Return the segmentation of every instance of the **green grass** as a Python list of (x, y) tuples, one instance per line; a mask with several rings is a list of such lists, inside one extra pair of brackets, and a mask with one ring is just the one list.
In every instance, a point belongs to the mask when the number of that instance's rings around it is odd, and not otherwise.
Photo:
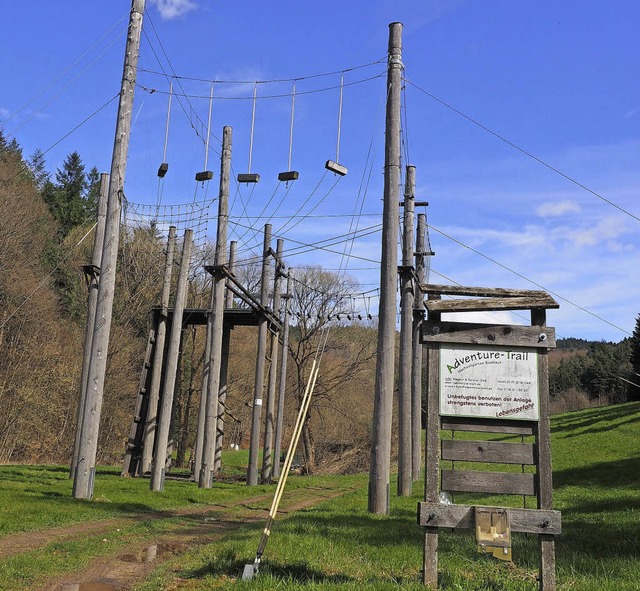
[[(198, 547), (158, 567), (153, 574), (138, 590), (280, 589), (327, 590), (342, 589), (403, 590), (424, 589), (420, 583), (422, 556), (422, 531), (416, 524), (416, 505), (422, 498), (421, 484), (415, 484), (413, 497), (399, 498), (392, 494), (389, 517), (367, 514), (367, 475), (344, 477), (292, 477), (282, 502), (310, 487), (338, 488), (349, 491), (312, 509), (296, 511), (276, 522), (262, 562), (260, 574), (249, 583), (238, 580), (245, 563), (253, 562), (263, 523), (248, 525), (225, 535), (221, 541)], [(640, 402), (555, 416), (552, 423), (555, 507), (563, 513), (563, 532), (556, 544), (558, 589), (569, 591), (636, 591), (640, 583)], [(101, 471), (96, 482), (96, 501), (72, 502), (66, 472), (44, 467), (0, 467), (0, 526), (5, 532), (149, 511), (169, 511), (166, 521), (137, 524), (109, 543), (118, 544), (171, 530), (180, 521), (170, 517), (169, 509), (196, 503), (223, 503), (225, 499), (271, 493), (274, 487), (247, 487), (240, 483), (220, 484), (210, 491), (200, 491), (193, 483), (168, 481), (165, 494), (148, 493), (146, 481), (120, 479), (114, 471)], [(532, 591), (537, 589), (538, 548), (536, 536), (514, 535), (513, 550), (514, 564), (502, 563), (477, 553), (472, 532), (441, 532), (439, 552), (440, 589), (464, 591)], [(47, 548), (0, 562), (0, 589), (25, 589), (49, 572), (65, 567), (46, 557), (52, 548)], [(90, 557), (76, 541), (56, 546), (58, 553), (86, 562)], [(475, 497), (474, 504), (522, 505), (521, 497), (500, 498)], [(39, 557), (45, 566), (31, 577), (28, 565)], [(12, 502), (21, 503), (22, 519), (10, 517)], [(240, 471), (245, 460), (237, 456)]]

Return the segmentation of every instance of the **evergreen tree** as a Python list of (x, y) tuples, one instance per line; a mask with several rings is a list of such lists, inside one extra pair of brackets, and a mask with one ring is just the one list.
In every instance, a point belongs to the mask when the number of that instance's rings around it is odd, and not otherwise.
[(50, 179), (50, 174), (45, 167), (45, 163), (44, 154), (41, 149), (37, 148), (28, 160), (27, 164), (32, 175), (34, 183), (38, 191), (42, 192), (47, 183)]
[(57, 180), (55, 184), (49, 181), (45, 182), (42, 192), (43, 198), (48, 205), (51, 212), (59, 223), (62, 236), (66, 236), (70, 230), (86, 221), (95, 211), (95, 205), (91, 205), (88, 199), (89, 182), (80, 155), (74, 151), (64, 161), (62, 169), (58, 169), (55, 176)]
[[(630, 354), (629, 359), (631, 363), (634, 374), (630, 380), (636, 384), (640, 383), (640, 357), (640, 313), (636, 319), (636, 324), (631, 338), (630, 339)], [(635, 400), (640, 400), (640, 387), (636, 386), (631, 386), (630, 388), (629, 395), (630, 399)]]

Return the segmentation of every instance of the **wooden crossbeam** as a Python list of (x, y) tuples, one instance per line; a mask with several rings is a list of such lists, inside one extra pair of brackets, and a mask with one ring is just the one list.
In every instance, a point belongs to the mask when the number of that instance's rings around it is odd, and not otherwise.
[(531, 290), (503, 288), (481, 287), (459, 286), (427, 284), (421, 284), (420, 289), (424, 294), (431, 295), (435, 294), (456, 296), (475, 297), (536, 297), (549, 295), (545, 291), (539, 290)]
[(542, 293), (534, 296), (518, 296), (494, 297), (478, 299), (456, 300), (427, 300), (424, 302), (426, 307), (429, 312), (449, 313), (454, 312), (491, 311), (521, 310), (535, 308), (546, 309), (555, 308), (559, 308), (559, 305), (550, 295)]
[(554, 327), (546, 327), (542, 328), (533, 326), (477, 324), (454, 322), (442, 322), (426, 321), (421, 324), (421, 343), (432, 342), (463, 344), (500, 345), (531, 347), (548, 349), (556, 347), (556, 336)]
[[(417, 523), (421, 526), (457, 529), (467, 529), (475, 527), (474, 506), (459, 505), (457, 504), (445, 505), (438, 503), (420, 502), (418, 506)], [(561, 515), (560, 511), (532, 509), (507, 508), (511, 532), (553, 535), (558, 535), (562, 532)]]

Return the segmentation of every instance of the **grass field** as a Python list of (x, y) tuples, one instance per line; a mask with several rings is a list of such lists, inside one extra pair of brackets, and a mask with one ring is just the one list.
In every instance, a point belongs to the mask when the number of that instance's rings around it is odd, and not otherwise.
[[(284, 498), (305, 494), (305, 489), (343, 490), (347, 492), (315, 507), (296, 511), (277, 521), (264, 556), (260, 574), (249, 583), (238, 580), (244, 564), (253, 560), (263, 524), (254, 522), (225, 535), (221, 541), (198, 546), (160, 565), (137, 590), (280, 589), (332, 590), (337, 589), (421, 589), (422, 531), (416, 524), (416, 505), (422, 498), (421, 484), (415, 483), (413, 497), (399, 498), (392, 494), (390, 516), (372, 516), (366, 512), (367, 474), (347, 477), (292, 477)], [(558, 588), (562, 590), (619, 591), (640, 589), (640, 408), (639, 402), (555, 416), (552, 421), (555, 507), (563, 512), (563, 532), (556, 544)], [(212, 491), (200, 490), (191, 482), (168, 481), (163, 494), (148, 492), (148, 481), (120, 478), (115, 470), (99, 471), (94, 502), (72, 501), (65, 468), (29, 466), (0, 466), (0, 536), (22, 531), (43, 529), (105, 519), (138, 517), (106, 542), (99, 543), (88, 538), (57, 543), (0, 560), (0, 590), (28, 589), (50, 576), (80, 568), (97, 556), (112, 553), (136, 540), (148, 539), (180, 527), (180, 519), (173, 510), (272, 494), (274, 486), (247, 487), (241, 482), (217, 483)], [(439, 542), (440, 589), (467, 591), (527, 591), (537, 589), (537, 537), (514, 534), (513, 564), (502, 563), (477, 553), (471, 532), (443, 532)], [(247, 459), (239, 452), (224, 459), (230, 475), (242, 469)], [(493, 499), (475, 499), (477, 503), (504, 504)], [(522, 503), (522, 498), (511, 499), (514, 504)]]

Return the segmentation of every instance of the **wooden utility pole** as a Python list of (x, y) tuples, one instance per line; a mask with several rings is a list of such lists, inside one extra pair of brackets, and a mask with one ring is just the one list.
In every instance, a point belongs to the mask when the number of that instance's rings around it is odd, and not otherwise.
[(175, 300), (167, 353), (166, 367), (158, 418), (158, 427), (156, 433), (155, 451), (150, 484), (150, 491), (162, 491), (164, 487), (165, 470), (171, 419), (181, 342), (183, 313), (186, 302), (188, 289), (188, 276), (190, 264), (193, 231), (186, 228), (183, 240), (182, 254), (176, 290)]
[[(216, 444), (214, 462), (214, 473), (218, 473), (221, 468), (221, 464), (225, 425), (226, 400), (228, 391), (228, 371), (231, 333), (232, 327), (230, 323), (223, 323), (222, 352), (220, 375), (220, 388), (218, 406), (218, 411), (216, 433)], [(235, 274), (237, 243), (236, 241), (231, 241), (229, 251), (229, 272), (232, 277)], [(233, 309), (233, 292), (227, 286), (225, 300), (225, 309)]]
[(158, 422), (158, 409), (162, 376), (164, 352), (167, 328), (168, 312), (172, 271), (174, 258), (176, 235), (176, 226), (170, 226), (167, 244), (161, 301), (161, 306), (155, 338), (154, 355), (152, 366), (151, 382), (149, 394), (147, 414), (144, 433), (142, 459), (139, 473), (144, 474), (151, 472), (155, 439)]
[(398, 473), (397, 492), (399, 496), (410, 496), (412, 489), (412, 425), (411, 420), (412, 414), (411, 381), (412, 369), (413, 305), (414, 301), (413, 260), (414, 220), (415, 198), (415, 166), (407, 165), (406, 170), (405, 191), (403, 204), (404, 208), (403, 225), (402, 264), (400, 268), (401, 318), (399, 361), (399, 392), (398, 415), (399, 436), (398, 461)]
[(202, 460), (202, 465), (199, 475), (199, 488), (211, 488), (213, 479), (217, 431), (222, 348), (225, 295), (225, 284), (227, 272), (226, 265), (226, 252), (228, 213), (228, 202), (231, 164), (232, 128), (226, 125), (223, 130), (218, 217), (215, 257), (215, 264), (213, 270), (212, 306), (209, 312), (211, 321), (211, 341), (207, 390)]
[(282, 344), (279, 391), (276, 419), (276, 428), (275, 433), (273, 469), (272, 473), (274, 479), (280, 477), (280, 465), (281, 445), (283, 433), (283, 423), (285, 396), (288, 352), (289, 328), (289, 315), (291, 295), (290, 286), (291, 288), (291, 270), (287, 275), (287, 280), (286, 293), (281, 296), (285, 299)]
[(264, 230), (263, 259), (261, 277), (261, 296), (260, 301), (262, 310), (259, 321), (257, 350), (251, 430), (250, 434), (249, 463), (246, 481), (248, 486), (258, 485), (258, 458), (263, 400), (268, 322), (265, 312), (268, 304), (269, 259), (271, 252), (271, 224), (266, 224)]
[(371, 455), (368, 502), (368, 511), (384, 515), (388, 513), (393, 392), (394, 381), (396, 296), (398, 217), (398, 200), (400, 173), (400, 128), (402, 57), (402, 23), (391, 23), (389, 29), (386, 122), (382, 245), (379, 315)]
[(97, 303), (99, 278), (101, 261), (105, 230), (108, 195), (109, 175), (103, 172), (100, 177), (100, 190), (98, 206), (96, 229), (91, 264), (83, 267), (88, 284), (87, 313), (84, 340), (83, 361), (81, 377), (81, 385), (77, 413), (76, 430), (73, 453), (69, 477), (74, 479), (80, 444), (81, 427), (83, 423), (87, 397), (87, 386), (93, 333), (95, 325), (95, 315)]
[(412, 408), (412, 477), (415, 482), (419, 479), (422, 465), (422, 440), (421, 436), (422, 426), (422, 382), (423, 346), (420, 342), (420, 331), (424, 316), (424, 309), (423, 296), (419, 286), (425, 283), (425, 246), (426, 214), (418, 214), (415, 261), (416, 285), (414, 296), (412, 348), (411, 400)]
[[(275, 398), (277, 379), (278, 344), (279, 336), (277, 329), (273, 326), (270, 336), (270, 358), (268, 373), (268, 382), (266, 403), (265, 424), (263, 451), (262, 482), (269, 482), (273, 474), (273, 448), (275, 413)], [(278, 239), (276, 247), (276, 257), (273, 287), (273, 311), (277, 316), (280, 306), (281, 296), (282, 259), (284, 244), (283, 239)]]
[(98, 290), (95, 321), (88, 374), (88, 385), (84, 417), (82, 424), (78, 457), (74, 478), (73, 498), (90, 499), (93, 494), (98, 435), (103, 397), (112, 314), (119, 238), (121, 201), (123, 195), (136, 77), (145, 0), (132, 0), (125, 54), (110, 176), (105, 237), (101, 260), (101, 273)]

